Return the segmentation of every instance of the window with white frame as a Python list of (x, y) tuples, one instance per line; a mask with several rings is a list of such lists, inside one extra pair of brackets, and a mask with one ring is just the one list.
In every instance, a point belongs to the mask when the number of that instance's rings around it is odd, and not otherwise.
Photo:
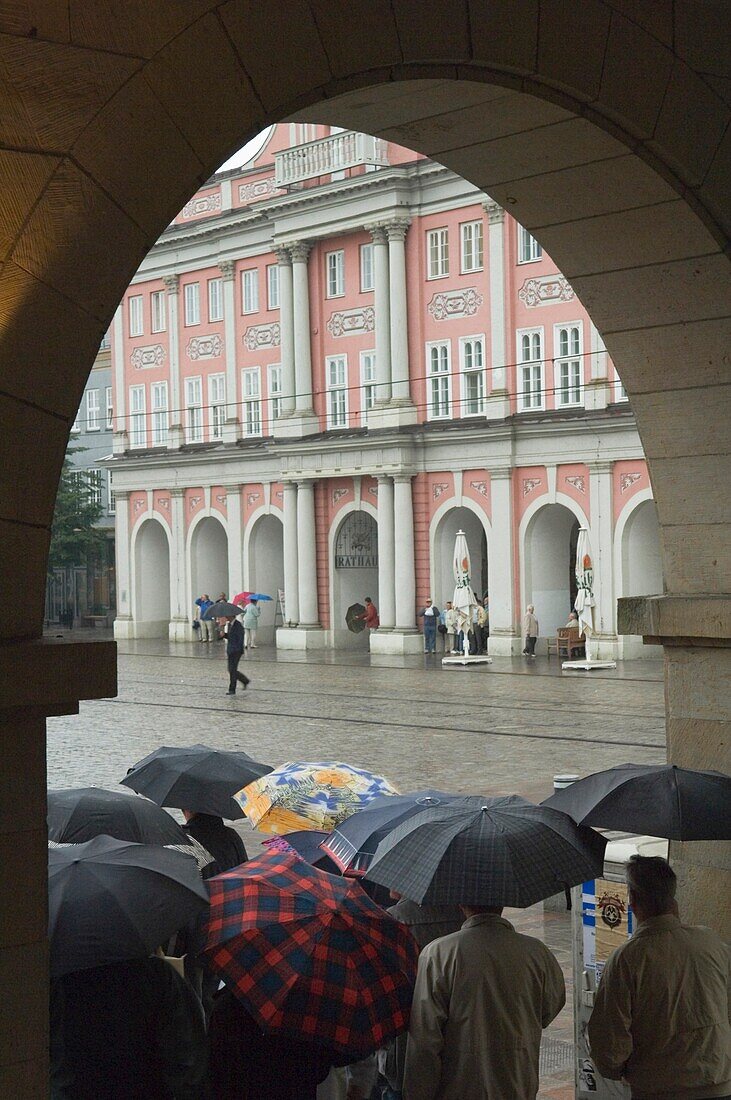
[(257, 436), (262, 434), (260, 369), (256, 367), (242, 370), (243, 419), (244, 431), (245, 436)]
[(226, 414), (226, 402), (225, 373), (210, 375), (208, 379), (208, 400), (210, 420), (210, 438), (216, 440), (223, 439), (223, 430)]
[(203, 441), (202, 381), (201, 377), (186, 378), (185, 385), (186, 411), (186, 443), (198, 443)]
[(281, 418), (283, 413), (283, 373), (281, 364), (271, 364), (268, 368), (268, 377), (269, 411), (270, 421), (275, 421)]
[(113, 488), (113, 471), (107, 468), (107, 511), (109, 515), (115, 515), (116, 509), (115, 498)]
[(113, 430), (114, 424), (113, 397), (113, 391), (111, 386), (105, 387), (105, 424), (106, 430)]
[(361, 244), (359, 252), (360, 256), (360, 288), (361, 292), (366, 292), (373, 291), (375, 286), (374, 259), (374, 254), (373, 243)]
[(518, 263), (532, 262), (538, 260), (542, 257), (542, 248), (535, 238), (523, 227), (518, 224)]
[(146, 446), (146, 398), (144, 385), (136, 385), (129, 388), (129, 405), (130, 411), (129, 428), (130, 448), (142, 448)]
[(518, 333), (518, 370), (519, 406), (521, 410), (538, 409), (543, 408), (543, 335), (542, 330), (529, 330)]
[(337, 250), (326, 254), (327, 294), (328, 298), (343, 296), (345, 292), (344, 265), (344, 250)]
[(128, 302), (128, 311), (129, 333), (129, 337), (137, 337), (143, 335), (143, 299), (142, 295), (134, 295), (129, 297)]
[(150, 298), (151, 302), (151, 327), (153, 333), (158, 333), (166, 331), (166, 293), (164, 290), (152, 291)]
[(615, 402), (625, 401), (629, 401), (629, 396), (625, 388), (623, 383), (618, 374), (617, 373), (614, 385)]
[(107, 330), (102, 339), (100, 345), (99, 351), (109, 350), (111, 346), (111, 334), (110, 330)]
[(460, 338), (460, 353), (462, 380), (462, 416), (480, 416), (485, 414), (485, 372), (484, 349), (484, 336)]
[(428, 405), (427, 412), (429, 420), (450, 417), (450, 369), (451, 349), (449, 340), (427, 344)]
[(257, 313), (259, 308), (258, 281), (258, 268), (243, 270), (241, 274), (242, 284), (242, 310), (244, 314), (248, 314)]
[(376, 359), (375, 350), (360, 352), (362, 400), (361, 404), (362, 412), (365, 413), (372, 409), (377, 399), (376, 372)]
[(200, 324), (200, 286), (198, 282), (191, 282), (184, 285), (184, 322), (185, 326), (195, 326)]
[(279, 284), (279, 264), (272, 264), (267, 266), (266, 270), (267, 274), (267, 301), (269, 310), (273, 310), (278, 309), (280, 305)]
[(87, 471), (86, 482), (86, 486), (89, 502), (96, 507), (101, 508), (102, 504), (103, 471), (98, 468), (89, 468)]
[(99, 389), (93, 388), (86, 391), (86, 430), (90, 432), (95, 432), (100, 430), (100, 396)]
[(481, 220), (461, 223), (461, 273), (475, 272), (483, 269), (484, 240), (483, 235), (483, 224)]
[(347, 391), (347, 357), (343, 355), (326, 357), (327, 414), (327, 426), (331, 429), (347, 427), (347, 412), (348, 408)]
[(582, 404), (582, 381), (583, 369), (581, 328), (580, 324), (558, 326), (554, 327), (554, 337), (555, 403), (557, 407), (562, 407)]
[(70, 429), (71, 434), (76, 434), (80, 433), (81, 429), (81, 423), (80, 421), (81, 407), (77, 412), (73, 423)]
[(427, 277), (431, 279), (443, 277), (449, 275), (448, 232), (446, 227), (427, 231)]
[(219, 322), (223, 320), (223, 281), (221, 277), (215, 277), (208, 280), (208, 318), (209, 322)]
[(151, 384), (152, 446), (167, 446), (168, 436), (169, 415), (168, 404), (168, 385), (167, 380)]

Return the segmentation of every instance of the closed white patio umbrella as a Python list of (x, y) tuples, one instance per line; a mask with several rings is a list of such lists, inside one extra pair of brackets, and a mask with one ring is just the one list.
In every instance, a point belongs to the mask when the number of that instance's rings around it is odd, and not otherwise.
[(463, 655), (443, 658), (442, 664), (458, 663), (463, 665), (467, 663), (491, 663), (491, 658), (481, 655), (469, 655), (468, 632), (472, 624), (473, 610), (479, 605), (471, 586), (471, 560), (465, 532), (459, 530), (456, 535), (453, 559), (453, 571), (455, 586), (452, 603), (457, 615), (457, 632), (463, 632)]
[(588, 529), (582, 527), (579, 531), (576, 553), (575, 575), (577, 584), (577, 594), (574, 605), (578, 615), (580, 631), (584, 634), (586, 641), (585, 645), (586, 657), (582, 660), (564, 662), (562, 668), (589, 670), (593, 668), (616, 668), (616, 661), (600, 661), (596, 659), (595, 626), (595, 612), (596, 602), (594, 592), (595, 572), (592, 552)]

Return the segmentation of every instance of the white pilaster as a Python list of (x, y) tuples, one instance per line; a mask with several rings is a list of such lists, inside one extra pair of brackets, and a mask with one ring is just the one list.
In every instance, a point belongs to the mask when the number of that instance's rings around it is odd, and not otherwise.
[(113, 454), (123, 454), (129, 447), (129, 434), (126, 416), (126, 390), (124, 352), (123, 309), (121, 303), (114, 315), (112, 330), (112, 355), (114, 386), (113, 402), (114, 406), (114, 421), (115, 425), (113, 441)]
[(408, 314), (407, 298), (405, 236), (411, 221), (398, 219), (385, 224), (388, 237), (389, 261), (392, 394), (393, 404), (413, 407), (409, 381)]
[(289, 247), (292, 260), (293, 304), (294, 368), (295, 378), (295, 410), (293, 416), (283, 423), (283, 428), (288, 435), (302, 436), (318, 431), (319, 424), (313, 408), (313, 400), (308, 269), (307, 261), (311, 248), (311, 242), (299, 242)]
[(616, 617), (615, 584), (613, 569), (613, 497), (612, 474), (613, 464), (609, 462), (599, 462), (590, 464), (590, 494), (591, 516), (590, 540), (594, 559), (594, 590), (595, 602), (594, 615), (595, 635), (591, 655), (587, 646), (587, 658), (598, 660), (614, 660), (618, 654), (618, 640), (616, 632)]
[(584, 387), (584, 404), (586, 409), (605, 409), (609, 402), (608, 355), (602, 339), (595, 325), (589, 320), (590, 352), (589, 358), (590, 366), (590, 378)]
[[(419, 653), (423, 651), (423, 640), (415, 625), (415, 579), (413, 511), (411, 475), (396, 475), (393, 480), (394, 568), (394, 629), (373, 632), (370, 638), (370, 653), (393, 655)], [(379, 572), (383, 570), (380, 530), (381, 491), (379, 478)], [(383, 624), (383, 611), (379, 609)], [(379, 579), (379, 599), (381, 592)]]
[(516, 612), (515, 603), (512, 488), (512, 470), (506, 467), (492, 470), (490, 476), (491, 514), (491, 538), (489, 548), (489, 630), (488, 653), (492, 656), (513, 656), (521, 651), (519, 616)]
[(115, 639), (125, 639), (133, 636), (134, 629), (131, 610), (130, 532), (129, 525), (129, 492), (115, 493), (115, 542), (117, 611), (113, 629)]
[(193, 641), (192, 633), (189, 623), (191, 612), (187, 583), (187, 567), (185, 549), (184, 490), (176, 488), (170, 491), (171, 509), (170, 593), (171, 619), (169, 626), (169, 641)]
[(300, 617), (299, 606), (298, 551), (297, 520), (297, 485), (293, 482), (285, 482), (283, 488), (283, 551), (285, 606), (286, 624), (297, 626)]
[(505, 264), (504, 229), (505, 211), (497, 203), (489, 202), (485, 204), (488, 221), (488, 236), (487, 247), (490, 303), (491, 381), (486, 408), (487, 418), (502, 419), (510, 414), (507, 373), (508, 353), (505, 316)]
[(228, 574), (229, 592), (232, 596), (243, 589), (243, 534), (241, 504), (241, 484), (233, 484), (225, 486), (227, 511), (228, 561)]
[(379, 598), (379, 607), (380, 627), (384, 630), (392, 630), (395, 625), (395, 560), (394, 523), (394, 483), (389, 477), (381, 476), (378, 480), (378, 507), (377, 518), (378, 522)]
[(241, 436), (237, 397), (238, 397), (236, 343), (236, 307), (235, 262), (231, 260), (219, 261), (223, 284), (224, 330), (226, 394), (226, 414), (223, 430), (223, 442), (228, 443), (235, 443)]
[(310, 481), (298, 481), (297, 502), (298, 570), (299, 590), (300, 626), (306, 628), (319, 626), (317, 590), (316, 545), (314, 482)]
[[(289, 416), (294, 412), (296, 387), (295, 370), (293, 295), (293, 275), (292, 260), (289, 250), (281, 248), (276, 251), (278, 262), (280, 329), (280, 343), (283, 395), (282, 404), (284, 416)], [(274, 424), (274, 435), (278, 434), (278, 425)]]
[[(385, 227), (378, 225), (370, 228), (373, 243), (374, 273), (375, 348), (376, 356), (376, 386), (375, 401), (377, 407), (390, 401), (392, 389), (391, 334), (388, 245)], [(378, 418), (374, 426), (381, 424)]]
[(181, 390), (179, 359), (179, 334), (178, 301), (179, 275), (173, 274), (162, 277), (167, 293), (168, 317), (168, 337), (170, 370), (169, 374), (170, 382), (169, 404), (170, 410), (170, 422), (168, 432), (168, 449), (177, 450), (184, 444), (183, 415), (184, 403)]

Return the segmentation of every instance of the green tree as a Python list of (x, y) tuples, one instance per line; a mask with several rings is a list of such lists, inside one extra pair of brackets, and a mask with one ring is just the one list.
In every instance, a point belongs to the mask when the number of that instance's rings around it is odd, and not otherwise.
[(77, 447), (68, 449), (63, 463), (52, 526), (48, 566), (49, 574), (56, 568), (86, 565), (90, 563), (101, 549), (106, 537), (102, 529), (96, 526), (102, 514), (102, 507), (97, 495), (95, 499), (93, 477), (90, 472), (73, 466), (69, 457), (86, 449)]

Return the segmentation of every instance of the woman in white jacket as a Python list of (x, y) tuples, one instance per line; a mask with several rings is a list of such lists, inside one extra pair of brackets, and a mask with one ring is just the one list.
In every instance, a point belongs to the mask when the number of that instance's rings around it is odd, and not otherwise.
[(243, 617), (243, 622), (245, 634), (245, 648), (257, 648), (256, 639), (260, 609), (256, 600), (251, 600), (247, 605)]

